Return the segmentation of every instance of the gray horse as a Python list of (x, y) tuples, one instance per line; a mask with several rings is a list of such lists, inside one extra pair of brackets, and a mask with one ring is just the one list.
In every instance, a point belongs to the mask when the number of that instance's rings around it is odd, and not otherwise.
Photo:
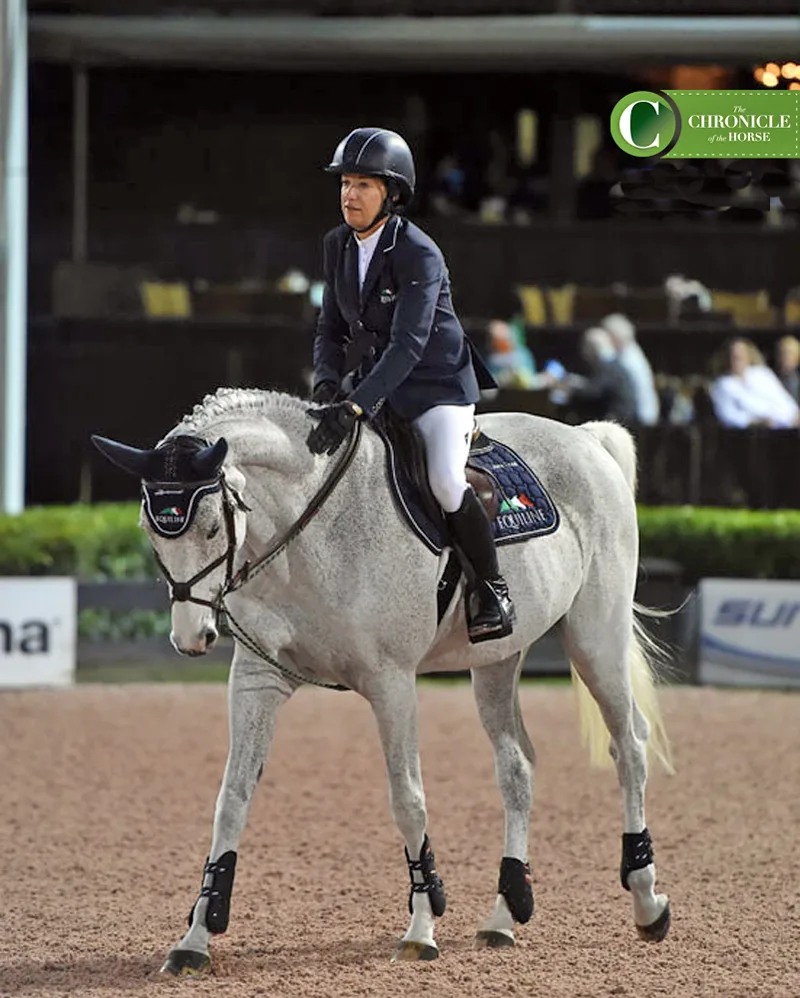
[(101, 437), (92, 438), (107, 458), (144, 481), (142, 523), (172, 591), (172, 644), (181, 653), (200, 656), (214, 644), (222, 605), (236, 640), (229, 680), (230, 749), (214, 817), (210, 852), (186, 934), (170, 952), (162, 971), (190, 976), (210, 970), (209, 938), (227, 928), (238, 844), (273, 735), (277, 710), (303, 682), (350, 689), (366, 698), (374, 711), (388, 771), (391, 808), (405, 846), (410, 878), (410, 922), (393, 959), (426, 960), (439, 956), (433, 926), (445, 907), (445, 893), (426, 831), (426, 806), (418, 753), (417, 674), (469, 669), (480, 719), (492, 743), (505, 814), (503, 857), (494, 909), (477, 930), (476, 946), (513, 946), (515, 927), (534, 913), (527, 850), (534, 755), (521, 715), (517, 689), (523, 655), (534, 642), (560, 621), (593, 761), (614, 758), (623, 796), (622, 883), (632, 896), (634, 922), (642, 938), (659, 942), (670, 927), (669, 899), (655, 890), (656, 874), (644, 806), (648, 746), (669, 769), (669, 748), (658, 709), (653, 675), (633, 600), (638, 563), (634, 441), (614, 423), (590, 423), (575, 427), (521, 413), (480, 416), (480, 427), (528, 460), (560, 511), (560, 526), (547, 536), (500, 547), (501, 567), (520, 611), (515, 632), (502, 640), (473, 645), (467, 640), (463, 581), (440, 621), (436, 593), (449, 556), (425, 548), (398, 513), (387, 483), (385, 444), (370, 428), (360, 429), (336, 458), (313, 457), (305, 447), (310, 405), (283, 393), (222, 388), (199, 405), (152, 450), (142, 451)]

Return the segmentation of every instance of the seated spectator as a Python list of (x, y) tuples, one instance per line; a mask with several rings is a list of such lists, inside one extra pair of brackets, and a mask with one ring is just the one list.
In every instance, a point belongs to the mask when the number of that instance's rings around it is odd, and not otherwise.
[(592, 372), (588, 378), (569, 373), (560, 381), (546, 374), (540, 376), (564, 394), (565, 401), (580, 406), (582, 419), (609, 419), (628, 426), (636, 424), (636, 399), (633, 385), (627, 373), (619, 362), (614, 345), (608, 332), (603, 327), (593, 327), (584, 333), (581, 346), (581, 352)]
[(670, 317), (673, 322), (707, 312), (711, 311), (713, 307), (713, 301), (710, 291), (697, 280), (689, 279), (681, 274), (672, 274), (667, 277), (664, 283), (664, 287), (669, 303), (669, 309)]
[(524, 326), (518, 323), (509, 323), (499, 320), (492, 320), (488, 325), (489, 341), (489, 351), (487, 355), (487, 364), (499, 387), (504, 388), (517, 388), (530, 389), (536, 387), (536, 366), (533, 356), (525, 341)]
[[(659, 398), (660, 410), (660, 420), (671, 425), (687, 425), (693, 423), (696, 416), (694, 399), (697, 389), (693, 375), (687, 378), (665, 374), (659, 374), (656, 378), (656, 390)], [(708, 401), (708, 393), (707, 388), (703, 388), (704, 398)]]
[(617, 359), (628, 375), (633, 385), (635, 396), (637, 421), (643, 425), (652, 426), (658, 422), (660, 413), (660, 401), (655, 387), (653, 371), (641, 347), (636, 340), (636, 330), (629, 318), (621, 313), (615, 313), (605, 317), (600, 324), (608, 332), (617, 351)]
[(776, 345), (776, 367), (779, 380), (795, 401), (800, 403), (800, 342), (795, 336), (783, 336)]
[(753, 343), (745, 338), (736, 338), (727, 345), (727, 372), (716, 378), (711, 385), (710, 393), (716, 417), (721, 424), (728, 427), (741, 428), (753, 426), (764, 426), (772, 428), (783, 428), (796, 427), (800, 422), (800, 408), (772, 370), (765, 363), (763, 357)]

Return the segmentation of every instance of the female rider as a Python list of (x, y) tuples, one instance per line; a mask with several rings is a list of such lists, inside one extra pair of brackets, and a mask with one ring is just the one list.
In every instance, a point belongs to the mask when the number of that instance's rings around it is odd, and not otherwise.
[[(314, 401), (326, 404), (306, 441), (313, 454), (334, 453), (358, 419), (371, 419), (383, 403), (416, 428), (424, 443), (429, 484), (461, 552), (468, 559), (476, 577), (474, 610), (468, 613), (468, 636), (473, 643), (511, 634), (516, 613), (505, 581), (500, 573), (491, 522), (473, 489), (468, 485), (465, 472), (480, 387), (496, 385), (466, 337), (453, 308), (447, 267), (440, 249), (429, 236), (402, 215), (416, 188), (413, 155), (401, 135), (383, 128), (357, 128), (340, 142), (326, 171), (340, 176), (340, 202), (344, 223), (324, 236), (324, 294), (314, 345)], [(351, 382), (354, 386), (343, 399), (347, 347), (355, 341), (363, 356)]]

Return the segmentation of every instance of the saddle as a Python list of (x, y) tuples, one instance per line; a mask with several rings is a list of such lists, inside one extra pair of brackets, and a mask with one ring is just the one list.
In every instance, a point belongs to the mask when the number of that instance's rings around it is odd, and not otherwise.
[[(511, 448), (480, 431), (476, 425), (471, 442), (465, 476), (489, 515), (496, 545), (515, 543), (558, 530), (560, 517), (551, 499), (531, 469)], [(450, 539), (447, 521), (429, 486), (423, 441), (412, 424), (396, 416), (384, 405), (371, 424), (385, 443), (390, 489), (400, 514), (423, 543), (438, 556), (449, 545), (452, 550), (439, 582), (437, 597), (439, 622), (443, 618), (456, 590), (462, 571), (471, 571), (462, 561)]]
[[(445, 537), (448, 531), (445, 517), (429, 485), (423, 440), (410, 422), (400, 419), (384, 406), (375, 421), (381, 434), (394, 452), (394, 458), (400, 472), (417, 494), (419, 502), (427, 516)], [(494, 520), (499, 510), (500, 502), (497, 485), (489, 474), (471, 463), (473, 456), (488, 453), (493, 445), (493, 441), (480, 431), (476, 425), (473, 431), (466, 471), (466, 477), (485, 509), (490, 520)]]
[[(480, 431), (476, 426), (472, 439), (466, 467), (466, 477), (487, 512), (497, 545), (507, 544), (554, 532), (559, 526), (559, 515), (550, 497), (532, 470), (510, 447)], [(393, 495), (401, 513), (423, 542), (438, 555), (450, 543), (449, 530), (445, 516), (429, 486), (423, 441), (412, 425), (383, 407), (372, 424), (384, 441), (387, 453), (387, 470)]]

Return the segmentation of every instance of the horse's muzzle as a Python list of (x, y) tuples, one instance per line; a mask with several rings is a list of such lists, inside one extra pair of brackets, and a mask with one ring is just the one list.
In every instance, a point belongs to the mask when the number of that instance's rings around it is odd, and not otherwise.
[(204, 630), (198, 637), (196, 641), (187, 646), (180, 643), (173, 632), (170, 636), (170, 640), (173, 646), (178, 653), (190, 657), (198, 657), (204, 655), (213, 648), (216, 643), (218, 636), (217, 629), (209, 627)]

